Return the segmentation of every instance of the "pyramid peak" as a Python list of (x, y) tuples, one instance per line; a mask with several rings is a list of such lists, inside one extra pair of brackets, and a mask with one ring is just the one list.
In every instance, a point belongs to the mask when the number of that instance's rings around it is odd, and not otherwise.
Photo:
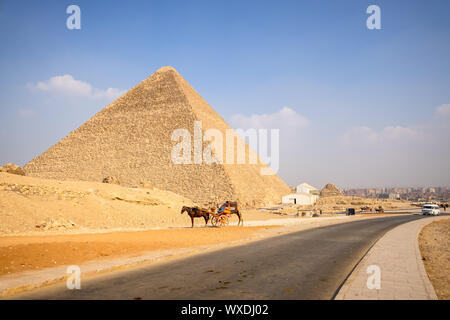
[(162, 72), (173, 71), (178, 72), (171, 66), (166, 66), (162, 67), (155, 72)]

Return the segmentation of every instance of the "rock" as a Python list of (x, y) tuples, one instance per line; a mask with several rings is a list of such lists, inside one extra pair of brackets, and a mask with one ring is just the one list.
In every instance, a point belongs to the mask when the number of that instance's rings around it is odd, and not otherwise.
[(141, 182), (138, 187), (141, 188), (153, 190), (153, 186), (151, 182)]
[(310, 211), (298, 211), (297, 214), (297, 216), (302, 217), (312, 217), (312, 212)]
[(336, 196), (341, 196), (344, 194), (340, 191), (341, 190), (334, 185), (335, 184), (329, 183), (321, 190), (320, 195), (321, 197)]
[(38, 225), (35, 227), (44, 230), (50, 230), (69, 229), (74, 228), (76, 225), (73, 221), (64, 219), (59, 219), (59, 220), (51, 218), (47, 218), (44, 222)]
[(120, 185), (120, 180), (119, 182), (118, 178), (111, 176), (107, 176), (109, 177), (104, 178), (102, 182), (104, 183), (115, 184)]
[(21, 167), (11, 163), (9, 163), (1, 167), (0, 168), (0, 172), (4, 172), (12, 174), (20, 175), (24, 176), (25, 174), (25, 172)]

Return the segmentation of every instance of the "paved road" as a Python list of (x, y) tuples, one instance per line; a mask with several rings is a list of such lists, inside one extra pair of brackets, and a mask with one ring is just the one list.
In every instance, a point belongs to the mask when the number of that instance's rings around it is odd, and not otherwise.
[(357, 221), (296, 232), (239, 246), (194, 256), (162, 264), (146, 266), (135, 269), (116, 272), (83, 281), (81, 290), (67, 290), (63, 284), (32, 291), (12, 298), (33, 299), (132, 299), (136, 298), (149, 299), (331, 299), (353, 268), (377, 239), (390, 229), (403, 223), (423, 217), (416, 215), (397, 216)]

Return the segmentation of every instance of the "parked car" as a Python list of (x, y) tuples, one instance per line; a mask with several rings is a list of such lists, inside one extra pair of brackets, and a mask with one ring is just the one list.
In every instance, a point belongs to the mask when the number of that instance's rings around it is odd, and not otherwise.
[(347, 208), (346, 211), (346, 215), (355, 215), (356, 211), (355, 208)]
[(422, 209), (422, 215), (433, 215), (435, 216), (440, 214), (440, 210), (438, 205), (432, 204), (425, 204)]

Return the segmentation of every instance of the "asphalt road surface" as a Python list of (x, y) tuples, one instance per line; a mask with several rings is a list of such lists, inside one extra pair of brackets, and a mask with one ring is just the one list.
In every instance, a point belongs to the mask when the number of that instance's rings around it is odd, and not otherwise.
[(317, 228), (283, 235), (238, 246), (158, 264), (150, 265), (128, 270), (114, 272), (81, 281), (81, 290), (68, 290), (64, 283), (28, 292), (11, 298), (30, 299), (332, 299), (342, 284), (355, 266), (373, 244), (390, 229), (400, 224), (424, 217), (416, 215), (406, 215), (364, 220)]

